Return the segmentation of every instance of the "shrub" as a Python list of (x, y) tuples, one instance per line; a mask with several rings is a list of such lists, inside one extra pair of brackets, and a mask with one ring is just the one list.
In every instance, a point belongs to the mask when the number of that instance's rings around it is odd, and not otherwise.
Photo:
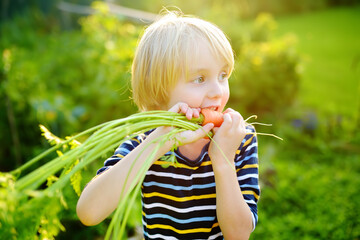
[(296, 98), (298, 90), (300, 78), (300, 57), (295, 48), (296, 38), (292, 35), (288, 35), (278, 39), (271, 39), (271, 34), (274, 29), (275, 23), (270, 15), (260, 15), (253, 24), (251, 39), (254, 41), (249, 41), (243, 45), (236, 63), (235, 72), (231, 84), (231, 105), (239, 103), (245, 112), (259, 114), (269, 112), (278, 113), (291, 106)]

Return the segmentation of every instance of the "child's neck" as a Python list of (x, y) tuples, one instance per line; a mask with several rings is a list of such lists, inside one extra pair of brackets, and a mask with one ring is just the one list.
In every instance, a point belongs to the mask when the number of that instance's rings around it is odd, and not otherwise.
[(211, 140), (208, 139), (201, 139), (197, 141), (192, 143), (180, 146), (179, 149), (180, 153), (187, 158), (192, 161), (196, 160), (200, 155), (202, 151), (204, 146)]

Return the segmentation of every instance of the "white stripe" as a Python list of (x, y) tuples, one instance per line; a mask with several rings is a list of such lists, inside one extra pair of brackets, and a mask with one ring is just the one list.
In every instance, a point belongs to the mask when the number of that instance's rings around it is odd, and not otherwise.
[(110, 161), (117, 160), (119, 161), (120, 159), (121, 158), (117, 156), (113, 156), (109, 158), (103, 163), (106, 164), (110, 159)]
[[(166, 236), (160, 234), (156, 234), (152, 235), (146, 232), (145, 235), (151, 239), (158, 239), (173, 240), (177, 240), (177, 238)], [(216, 234), (209, 237), (208, 240), (216, 239), (217, 237), (222, 236), (222, 232), (220, 232)], [(204, 240), (202, 239), (192, 239), (195, 240)]]
[(246, 152), (250, 150), (255, 147), (257, 147), (257, 143), (255, 142), (250, 145), (248, 146), (247, 147), (245, 151)]
[(157, 207), (162, 208), (168, 209), (179, 213), (186, 213), (194, 211), (209, 210), (214, 210), (216, 209), (216, 205), (210, 205), (200, 206), (185, 208), (176, 208), (165, 204), (159, 203), (154, 203), (150, 204), (143, 204), (144, 208), (149, 209)]
[(194, 178), (203, 178), (207, 177), (214, 176), (214, 173), (212, 172), (203, 173), (199, 174), (193, 174), (189, 176), (177, 174), (165, 172), (157, 172), (150, 170), (148, 171), (147, 171), (146, 175), (154, 175), (160, 177), (164, 177), (180, 179), (187, 180), (191, 180)]
[(208, 239), (211, 240), (212, 239), (216, 239), (217, 237), (222, 236), (222, 232), (220, 232), (216, 234), (209, 237)]
[(172, 240), (177, 240), (177, 238), (166, 236), (160, 234), (150, 235), (149, 233), (145, 233), (146, 236), (151, 239), (157, 239)]
[(131, 146), (135, 146), (133, 145), (133, 141), (136, 141), (131, 139), (129, 140), (127, 140), (123, 142), (123, 144), (127, 144)]
[(254, 200), (250, 200), (244, 199), (247, 204), (251, 204), (256, 205), (255, 201)]
[(253, 224), (252, 227), (253, 225), (252, 232), (255, 230), (256, 223), (255, 222), (255, 217), (253, 213), (251, 211), (252, 215), (252, 222)]
[[(149, 233), (145, 233), (145, 235), (149, 237), (151, 239), (158, 239), (173, 240), (177, 240), (177, 238), (166, 236), (160, 234), (150, 235)], [(208, 240), (216, 239), (217, 237), (222, 236), (222, 232), (220, 232), (216, 234), (209, 237)], [(204, 240), (202, 239), (192, 239), (195, 240)]]
[(248, 174), (241, 176), (237, 177), (238, 181), (244, 180), (250, 178), (256, 178), (257, 179), (258, 178), (258, 174)]

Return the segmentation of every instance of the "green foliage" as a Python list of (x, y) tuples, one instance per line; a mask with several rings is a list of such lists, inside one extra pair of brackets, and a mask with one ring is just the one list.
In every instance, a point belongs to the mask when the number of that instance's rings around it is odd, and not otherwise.
[[(40, 144), (31, 137), (31, 141), (27, 141), (27, 135), (36, 135), (40, 137), (40, 132), (36, 126), (40, 122), (48, 127), (58, 135), (62, 136), (83, 130), (104, 121), (131, 114), (136, 111), (135, 106), (130, 103), (130, 95), (129, 84), (130, 75), (129, 71), (135, 47), (139, 33), (139, 28), (133, 24), (122, 21), (110, 14), (100, 5), (94, 5), (99, 13), (80, 19), (81, 31), (67, 32), (60, 32), (53, 28), (48, 29), (47, 20), (38, 12), (31, 14), (25, 14), (11, 22), (6, 22), (1, 25), (0, 34), (7, 37), (0, 39), (1, 60), (0, 65), (0, 97), (7, 99), (7, 104), (1, 102), (1, 123), (2, 129), (0, 138), (2, 145), (0, 159), (11, 164), (17, 151), (22, 158), (28, 159), (37, 154), (32, 143)], [(44, 196), (39, 192), (26, 193), (15, 190), (12, 186), (15, 177), (8, 175), (2, 183), (0, 204), (2, 209), (0, 220), (2, 235), (7, 239), (51, 239), (65, 229), (59, 221), (66, 208), (65, 200), (61, 192), (53, 192), (49, 195)], [(71, 176), (70, 181), (76, 193), (80, 193), (82, 185), (82, 175), (78, 172)], [(76, 166), (77, 161), (63, 169), (62, 174), (67, 174)], [(48, 187), (57, 182), (59, 175), (48, 177)], [(18, 149), (8, 138), (17, 134), (19, 142)], [(49, 140), (60, 140), (45, 131)], [(11, 129), (7, 126), (10, 116), (13, 120)], [(1, 162), (1, 169), (5, 165)], [(71, 211), (75, 211), (73, 205)]]
[(253, 25), (251, 32), (251, 38), (253, 41), (246, 42), (243, 46), (236, 64), (234, 76), (231, 81), (231, 104), (238, 108), (236, 104), (241, 103), (240, 107), (248, 113), (263, 114), (267, 112), (278, 113), (290, 107), (297, 96), (300, 77), (300, 57), (295, 48), (296, 38), (292, 35), (288, 35), (281, 38), (271, 39), (272, 31), (275, 29), (276, 23), (269, 14), (263, 14), (258, 16)]
[(64, 231), (65, 230), (61, 223), (60, 224), (59, 214), (63, 207), (63, 203), (59, 200), (63, 199), (59, 191), (49, 195), (43, 195), (40, 191), (23, 192), (16, 190), (14, 183), (15, 183), (15, 178), (10, 174), (0, 172), (0, 214), (0, 220), (1, 234), (4, 239), (53, 239), (58, 234), (60, 230)]
[(16, 211), (17, 195), (14, 189), (14, 184), (15, 180), (14, 177), (10, 174), (0, 172), (0, 215), (0, 226), (4, 235), (7, 236), (7, 239), (16, 239), (16, 235), (15, 218)]
[[(66, 231), (60, 220), (62, 211), (67, 208), (67, 204), (65, 200), (61, 189), (56, 189), (52, 191), (43, 191), (40, 189), (21, 189), (17, 188), (16, 183), (19, 173), (14, 174), (0, 172), (0, 190), (1, 194), (0, 201), (0, 226), (2, 230), (2, 237), (9, 239), (54, 239), (58, 235), (60, 231)], [(53, 145), (61, 144), (65, 141), (57, 137), (50, 132), (43, 126), (40, 127), (46, 139)], [(77, 171), (70, 179), (71, 184), (78, 195), (80, 191), (81, 173)], [(73, 140), (63, 146), (62, 151), (57, 150), (58, 155), (62, 156), (65, 150), (72, 149), (80, 144), (77, 141)], [(48, 188), (54, 183), (58, 181), (59, 177), (51, 175), (47, 178), (46, 185)], [(66, 175), (80, 161), (78, 160), (62, 171)]]
[(239, 7), (242, 6), (241, 16), (245, 18), (254, 17), (262, 12), (270, 12), (275, 15), (280, 15), (288, 13), (297, 13), (309, 11), (313, 10), (317, 10), (325, 8), (328, 5), (329, 1), (325, 0), (320, 0), (314, 1), (308, 0), (298, 1), (276, 0), (269, 1), (263, 0), (254, 0), (252, 1), (238, 1)]
[[(14, 120), (13, 128), (8, 129), (8, 135), (19, 135), (19, 147), (15, 150), (4, 133), (4, 142), (7, 142), (8, 148), (21, 153), (27, 160), (33, 153), (21, 149), (26, 143), (25, 134), (38, 135), (39, 131), (35, 128), (27, 128), (23, 125), (30, 125), (35, 126), (41, 123), (50, 128), (56, 135), (65, 136), (85, 129), (104, 121), (134, 113), (136, 109), (130, 98), (131, 94), (129, 84), (131, 62), (139, 33), (139, 28), (133, 24), (122, 21), (107, 12), (106, 8), (96, 4), (99, 13), (80, 19), (81, 31), (68, 32), (48, 31), (48, 34), (44, 34), (37, 20), (40, 16), (26, 24), (22, 18), (16, 18), (15, 22), (5, 23), (1, 28), (2, 36), (8, 37), (1, 41), (0, 50), (2, 55), (0, 81), (1, 79), (0, 92), (1, 96), (6, 98), (10, 104), (1, 106), (5, 113), (11, 106), (13, 119), (21, 119), (20, 123)], [(11, 29), (21, 29), (24, 25), (23, 34), (27, 36), (25, 40), (18, 37), (19, 33)], [(9, 117), (5, 115), (0, 121), (6, 125)], [(0, 159), (5, 159), (4, 154)]]
[(47, 36), (36, 42), (33, 49), (12, 49), (12, 64), (7, 75), (5, 90), (12, 101), (22, 108), (24, 103), (30, 103), (31, 108), (36, 112), (36, 119), (56, 130), (56, 134), (67, 135), (77, 130), (114, 117), (114, 112), (119, 115), (128, 114), (134, 110), (130, 104), (123, 104), (129, 102), (129, 70), (133, 52), (137, 37), (136, 27), (130, 24), (121, 22), (111, 15), (102, 14), (94, 15), (82, 20), (81, 24), (83, 29), (81, 33), (71, 32)]
[[(360, 222), (358, 217), (360, 213), (357, 204), (360, 200), (357, 186), (360, 184), (358, 173), (360, 171), (359, 150), (355, 147), (360, 144), (358, 133), (352, 132), (350, 137), (354, 140), (349, 143), (348, 136), (343, 133), (339, 135), (327, 128), (310, 130), (305, 127), (297, 128), (284, 123), (281, 128), (281, 134), (286, 140), (280, 145), (276, 146), (272, 143), (263, 144), (260, 160), (261, 168), (260, 174), (262, 193), (259, 205), (259, 223), (251, 239), (332, 239), (336, 240), (349, 239), (358, 239), (360, 235)], [(314, 131), (327, 131), (327, 138), (323, 139), (324, 135), (310, 133)], [(342, 146), (332, 143), (343, 142)]]
[[(42, 132), (42, 134), (48, 142), (52, 145), (54, 145), (63, 144), (62, 147), (63, 151), (70, 150), (75, 148), (79, 146), (81, 143), (74, 139), (69, 142), (65, 144), (64, 145), (65, 140), (61, 139), (50, 132), (47, 128), (40, 124), (40, 128)], [(75, 173), (70, 177), (70, 183), (74, 190), (78, 197), (81, 193), (81, 185), (82, 175), (80, 171), (79, 171)], [(70, 173), (71, 171), (80, 161), (81, 160), (77, 159), (75, 161), (68, 165), (71, 165), (67, 167), (66, 167), (63, 173), (65, 175)], [(63, 156), (63, 152), (59, 150), (56, 151), (58, 156)], [(58, 178), (54, 176), (50, 176), (54, 179), (54, 183)], [(70, 139), (70, 137), (66, 137), (66, 141)], [(50, 186), (49, 181), (49, 177), (48, 179), (48, 184), (46, 185)]]
[(161, 0), (143, 1), (121, 0), (122, 5), (157, 13), (162, 6), (176, 6), (188, 13), (193, 13), (197, 15), (203, 15), (210, 10), (211, 11), (217, 11), (227, 13), (226, 17), (234, 17), (230, 15), (236, 15), (236, 17), (247, 18), (255, 18), (259, 13), (268, 12), (274, 15), (282, 15), (294, 13), (301, 13), (323, 9), (330, 6), (337, 5), (353, 5), (360, 2), (357, 0), (343, 0), (339, 1), (333, 0), (318, 0), (314, 1), (310, 0), (304, 0), (300, 1), (294, 0), (219, 0), (199, 0), (195, 1), (191, 0)]
[(251, 31), (251, 40), (254, 42), (266, 42), (271, 40), (273, 32), (277, 27), (277, 24), (272, 15), (265, 13), (261, 13), (263, 14), (259, 14), (253, 23), (253, 25)]

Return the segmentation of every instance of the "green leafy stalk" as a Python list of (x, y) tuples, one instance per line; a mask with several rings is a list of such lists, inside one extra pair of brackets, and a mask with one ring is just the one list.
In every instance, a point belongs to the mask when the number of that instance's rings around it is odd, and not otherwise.
[(154, 111), (147, 114), (142, 113), (134, 115), (130, 117), (109, 122), (106, 124), (102, 124), (101, 127), (95, 127), (90, 130), (87, 130), (59, 144), (32, 160), (32, 163), (21, 167), (12, 173), (19, 173), (57, 149), (66, 144), (76, 139), (76, 137), (83, 136), (93, 131), (93, 134), (82, 144), (78, 147), (67, 152), (63, 155), (56, 158), (23, 177), (18, 180), (16, 185), (19, 190), (32, 186), (31, 189), (35, 189), (45, 181), (49, 176), (53, 175), (65, 166), (70, 164), (80, 158), (84, 158), (87, 164), (115, 148), (121, 141), (125, 139), (127, 135), (134, 133), (141, 133), (160, 126), (175, 126), (181, 128), (192, 130), (195, 130), (200, 127), (198, 124), (186, 121), (184, 116), (164, 111)]
[[(154, 140), (157, 143), (155, 148), (137, 173), (133, 182), (131, 182), (127, 192), (122, 192), (118, 206), (114, 213), (113, 217), (106, 234), (105, 239), (113, 238), (118, 239), (124, 235), (125, 226), (130, 213), (131, 207), (140, 191), (142, 182), (146, 174), (151, 165), (156, 153), (166, 141), (171, 140), (177, 143), (176, 134), (182, 131), (189, 130), (196, 130), (200, 128), (204, 118), (203, 116), (189, 120), (182, 114), (165, 111), (151, 111), (134, 114), (128, 117), (107, 122), (91, 128), (64, 140), (58, 138), (50, 133), (47, 129), (43, 127), (44, 136), (55, 145), (17, 169), (11, 172), (11, 174), (18, 177), (14, 184), (14, 189), (20, 192), (32, 195), (34, 199), (45, 196), (63, 196), (59, 192), (70, 182), (73, 186), (74, 190), (79, 194), (79, 182), (81, 178), (80, 172), (89, 164), (111, 152), (123, 142), (139, 134), (143, 133), (161, 126), (170, 126), (174, 127), (169, 133)], [(56, 150), (59, 156), (44, 164), (40, 167), (25, 175), (21, 176), (29, 167), (43, 159)], [(81, 144), (76, 140), (87, 135), (89, 137)], [(37, 190), (46, 181), (48, 181), (48, 187), (42, 190)], [(267, 135), (279, 138), (273, 134), (259, 133), (248, 133), (258, 135)], [(167, 158), (162, 158), (163, 161), (172, 161), (172, 157)], [(138, 159), (136, 157), (128, 174), (132, 171), (131, 170)], [(208, 133), (209, 138), (219, 147), (211, 137), (211, 133)], [(254, 122), (248, 124), (252, 125), (261, 123)], [(171, 150), (175, 150), (177, 144), (175, 144)], [(247, 121), (252, 118), (257, 116), (252, 116), (245, 120)], [(128, 179), (128, 175), (124, 183), (127, 184)], [(64, 152), (59, 152), (62, 147)], [(145, 146), (143, 150), (149, 146)]]

